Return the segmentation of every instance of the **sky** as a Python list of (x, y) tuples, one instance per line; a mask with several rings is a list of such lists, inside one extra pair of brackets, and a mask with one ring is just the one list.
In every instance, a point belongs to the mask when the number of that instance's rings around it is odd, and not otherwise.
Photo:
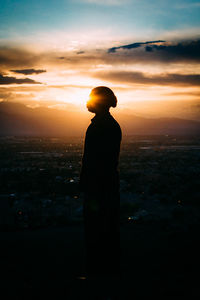
[(38, 1), (20, 0), (0, 0), (0, 101), (21, 102), (32, 107), (39, 106), (55, 107), (61, 109), (84, 109), (90, 90), (96, 86), (103, 85), (110, 87), (115, 93), (118, 99), (118, 110), (125, 110), (139, 115), (154, 116), (175, 116), (193, 119), (199, 119), (200, 112), (200, 1), (188, 0), (77, 0), (42, 0)]

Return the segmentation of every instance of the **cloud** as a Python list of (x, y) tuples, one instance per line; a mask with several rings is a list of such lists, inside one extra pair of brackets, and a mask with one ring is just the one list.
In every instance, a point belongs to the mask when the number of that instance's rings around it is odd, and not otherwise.
[[(66, 70), (64, 69), (76, 70), (79, 72), (83, 72), (87, 70), (88, 75), (91, 70), (94, 71), (100, 65), (113, 67), (121, 65), (125, 67), (136, 64), (144, 65), (149, 64), (164, 64), (169, 67), (170, 64), (183, 63), (200, 63), (200, 40), (193, 41), (173, 42), (165, 42), (151, 41), (130, 44), (118, 47), (113, 47), (108, 50), (104, 49), (98, 50), (94, 48), (82, 51), (77, 56), (77, 51), (57, 51), (33, 52), (19, 48), (0, 47), (0, 72), (5, 74), (10, 70), (17, 73), (27, 75), (32, 74), (36, 74), (52, 67), (58, 70)], [(40, 68), (33, 68), (33, 66), (40, 66)]]
[(132, 49), (141, 47), (143, 45), (157, 43), (165, 42), (166, 41), (159, 40), (158, 41), (154, 41), (140, 42), (135, 43), (126, 45), (124, 45), (117, 47), (113, 47), (109, 49), (108, 48), (108, 53), (113, 53), (117, 51), (119, 49)]
[(191, 59), (195, 60), (200, 60), (200, 39), (196, 41), (180, 42), (180, 43), (168, 45), (154, 45), (146, 47), (146, 51), (155, 51), (157, 55), (161, 55), (164, 59), (165, 56), (165, 60), (179, 60), (183, 59), (187, 60), (187, 59), (191, 60)]
[(39, 74), (45, 72), (46, 72), (46, 70), (34, 69), (24, 69), (20, 70), (10, 70), (11, 72), (27, 75), (35, 74)]
[(18, 91), (17, 93), (12, 91), (12, 88), (4, 88), (0, 86), (0, 101), (12, 101), (16, 102), (16, 101), (25, 103), (23, 102), (29, 103), (33, 98), (34, 100), (34, 95), (31, 90), (31, 92), (23, 93), (22, 91)]
[(28, 78), (18, 79), (16, 77), (12, 77), (4, 76), (0, 74), (0, 85), (13, 84), (42, 84), (39, 82), (35, 82), (37, 81)]
[(161, 74), (157, 75), (145, 74), (141, 72), (116, 71), (115, 71), (110, 71), (112, 72), (96, 72), (93, 77), (99, 78), (113, 82), (118, 82), (130, 84), (154, 85), (169, 86), (200, 86), (200, 75), (198, 74), (190, 75), (192, 74), (167, 74), (169, 73)]
[(195, 107), (200, 113), (200, 103), (193, 105), (194, 109)]
[(84, 54), (86, 52), (84, 51), (78, 51), (77, 54)]
[[(152, 42), (136, 43), (123, 46), (110, 48), (107, 52), (108, 52), (110, 57), (114, 56), (117, 61), (117, 59), (126, 60), (132, 62), (153, 62), (166, 63), (173, 62), (171, 63), (182, 62), (190, 62), (194, 61), (199, 62), (200, 60), (200, 40), (192, 40), (194, 41), (172, 42), (163, 42), (163, 44), (151, 45)], [(120, 51), (115, 51), (119, 49), (123, 49)], [(158, 44), (158, 41), (153, 42)], [(124, 49), (130, 51), (123, 51)], [(148, 46), (144, 45), (148, 44)]]
[(162, 95), (175, 96), (186, 96), (195, 97), (199, 98), (200, 96), (200, 91), (191, 91), (187, 92), (186, 91), (182, 92), (175, 92), (165, 93)]
[(41, 61), (41, 54), (37, 54), (33, 52), (25, 50), (26, 49), (20, 48), (15, 48), (7, 46), (0, 46), (0, 64), (1, 70), (5, 70), (18, 68), (23, 69), (21, 68), (26, 68), (26, 69), (33, 66), (34, 65), (38, 65), (39, 61)]

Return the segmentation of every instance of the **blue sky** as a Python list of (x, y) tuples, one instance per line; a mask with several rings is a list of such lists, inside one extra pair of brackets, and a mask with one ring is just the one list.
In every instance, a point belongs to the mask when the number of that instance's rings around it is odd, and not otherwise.
[(191, 34), (193, 29), (200, 27), (200, 1), (189, 0), (185, 1), (169, 0), (156, 0), (152, 1), (144, 0), (106, 0), (70, 0), (42, 0), (38, 1), (22, 0), (0, 0), (0, 17), (1, 23), (0, 38), (4, 39), (9, 38), (16, 38), (19, 36), (26, 36), (36, 34), (40, 32), (49, 32), (59, 30), (70, 32), (77, 31), (88, 32), (91, 28), (105, 30), (109, 28), (112, 32), (121, 35), (130, 36), (133, 32), (137, 31), (142, 33), (146, 30), (152, 29), (155, 33), (158, 32), (189, 29), (191, 28)]

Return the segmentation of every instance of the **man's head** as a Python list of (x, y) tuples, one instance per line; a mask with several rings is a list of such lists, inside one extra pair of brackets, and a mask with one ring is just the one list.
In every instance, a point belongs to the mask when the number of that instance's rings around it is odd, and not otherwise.
[(115, 95), (111, 89), (107, 87), (101, 86), (100, 86), (93, 89), (92, 90), (90, 94), (89, 99), (87, 102), (87, 107), (89, 111), (95, 113), (100, 113), (102, 112), (109, 111), (110, 106), (111, 107), (116, 107), (117, 103), (117, 99)]

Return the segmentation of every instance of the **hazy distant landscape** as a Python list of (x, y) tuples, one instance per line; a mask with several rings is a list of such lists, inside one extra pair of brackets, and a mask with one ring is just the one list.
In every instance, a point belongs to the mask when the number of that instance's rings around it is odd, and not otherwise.
[[(0, 135), (7, 136), (5, 135), (22, 136), (49, 136), (53, 137), (74, 136), (84, 136), (85, 131), (93, 115), (83, 111), (69, 110), (60, 110), (53, 108), (42, 107), (34, 108), (27, 107), (26, 105), (18, 103), (6, 102), (0, 102)], [(115, 112), (113, 110), (113, 114), (122, 127), (124, 136), (127, 135), (160, 135), (164, 134), (175, 135), (196, 135), (200, 134), (200, 122), (193, 120), (187, 120), (173, 117), (151, 118), (138, 116), (133, 113)]]

